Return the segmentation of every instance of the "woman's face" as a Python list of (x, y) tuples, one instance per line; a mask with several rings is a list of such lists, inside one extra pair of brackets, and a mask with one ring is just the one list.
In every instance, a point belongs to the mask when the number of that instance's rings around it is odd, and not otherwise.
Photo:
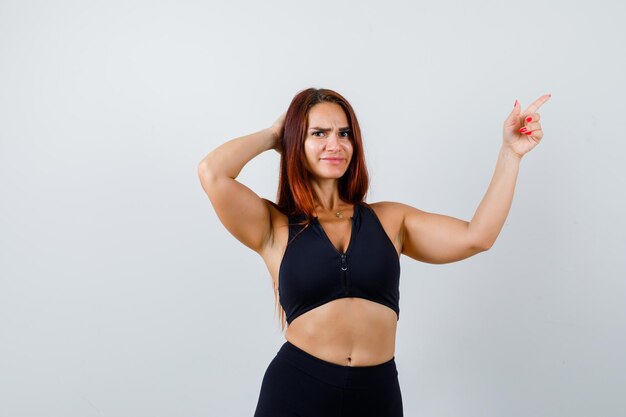
[(342, 177), (346, 171), (352, 158), (353, 151), (352, 132), (343, 108), (338, 104), (330, 102), (323, 102), (315, 105), (309, 110), (307, 131), (304, 145), (306, 160), (306, 169), (318, 178), (336, 179)]

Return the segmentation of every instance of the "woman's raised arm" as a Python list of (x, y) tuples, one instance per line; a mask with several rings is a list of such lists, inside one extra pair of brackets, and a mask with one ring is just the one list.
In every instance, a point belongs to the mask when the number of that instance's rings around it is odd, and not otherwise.
[(266, 150), (273, 149), (280, 153), (280, 141), (284, 119), (284, 113), (272, 126), (254, 133), (228, 141), (210, 152), (198, 165), (198, 173), (202, 187), (208, 196), (221, 222), (233, 236), (245, 245), (257, 252), (261, 251), (272, 235), (271, 214), (269, 204), (249, 188), (235, 179), (249, 161)]
[(399, 205), (402, 218), (403, 253), (415, 259), (433, 263), (445, 263), (458, 261), (490, 249), (495, 242), (504, 224), (511, 206), (522, 157), (536, 146), (544, 138), (538, 110), (552, 95), (547, 93), (534, 101), (526, 110), (522, 111), (518, 100), (504, 123), (502, 145), (491, 182), (485, 195), (470, 222), (447, 216), (424, 212), (406, 205)]

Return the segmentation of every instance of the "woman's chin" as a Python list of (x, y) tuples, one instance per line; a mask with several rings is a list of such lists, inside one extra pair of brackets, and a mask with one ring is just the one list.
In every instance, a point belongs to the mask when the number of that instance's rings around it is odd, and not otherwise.
[(345, 173), (346, 172), (343, 172), (339, 173), (320, 173), (314, 174), (314, 177), (319, 180), (321, 180), (340, 179)]

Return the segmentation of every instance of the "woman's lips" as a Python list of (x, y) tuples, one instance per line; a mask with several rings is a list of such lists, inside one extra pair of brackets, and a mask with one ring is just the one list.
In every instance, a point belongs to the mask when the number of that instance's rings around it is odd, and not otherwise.
[(342, 162), (343, 162), (343, 158), (322, 158), (323, 161), (333, 164), (338, 164)]

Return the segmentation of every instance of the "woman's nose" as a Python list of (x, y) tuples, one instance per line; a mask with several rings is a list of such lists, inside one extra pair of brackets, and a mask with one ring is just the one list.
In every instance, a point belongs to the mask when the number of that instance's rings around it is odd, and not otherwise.
[(327, 146), (334, 147), (338, 146), (339, 142), (339, 133), (332, 133), (329, 135), (329, 139), (327, 143)]

